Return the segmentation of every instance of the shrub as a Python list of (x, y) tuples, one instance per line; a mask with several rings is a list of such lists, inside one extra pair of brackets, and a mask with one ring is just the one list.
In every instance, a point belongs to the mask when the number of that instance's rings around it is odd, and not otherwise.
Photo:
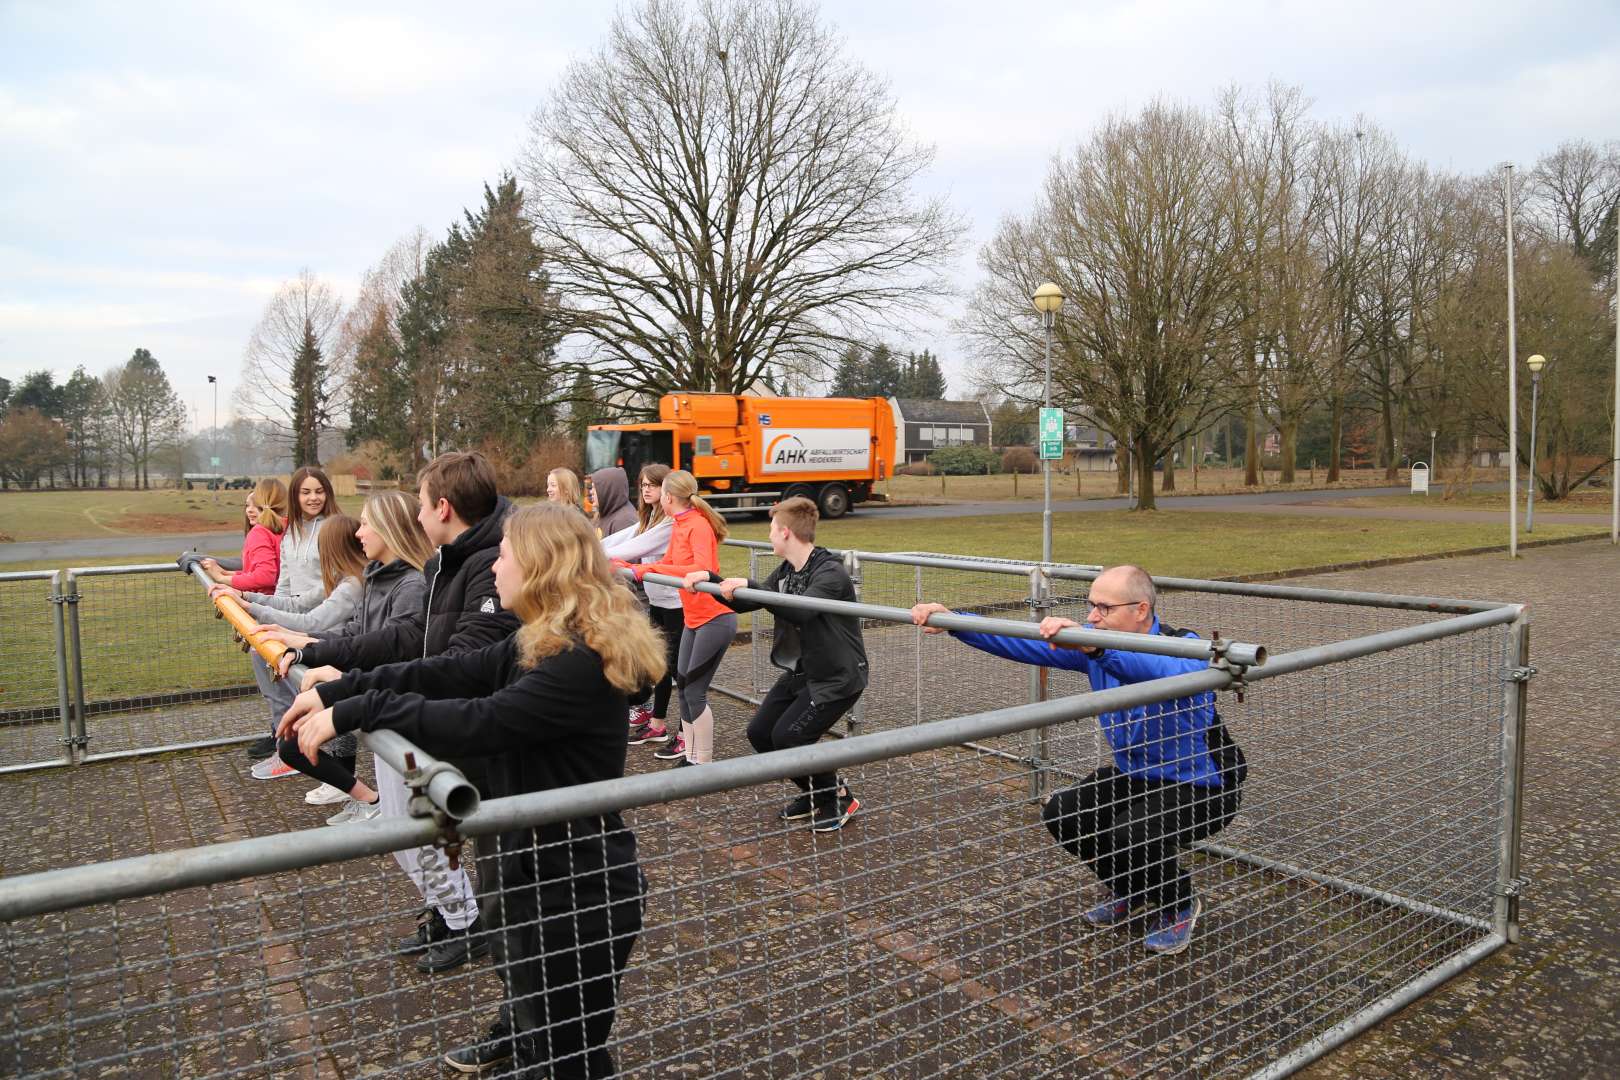
[(511, 496), (544, 495), (547, 474), (555, 467), (567, 467), (580, 474), (583, 461), (583, 450), (580, 441), (561, 435), (544, 435), (526, 448), (516, 452), (499, 445), (487, 443), (479, 448), (490, 461), (496, 472), (500, 494)]
[(929, 476), (936, 475), (937, 471), (927, 460), (899, 466), (894, 471), (894, 475), (901, 476)]
[(1041, 471), (1039, 461), (1032, 449), (1026, 446), (1014, 446), (1006, 449), (1001, 458), (1001, 468), (1003, 472), (1031, 474)]
[(959, 446), (939, 449), (931, 454), (929, 460), (935, 469), (948, 475), (982, 475), (998, 471), (1001, 463), (999, 454), (989, 448), (974, 446)]

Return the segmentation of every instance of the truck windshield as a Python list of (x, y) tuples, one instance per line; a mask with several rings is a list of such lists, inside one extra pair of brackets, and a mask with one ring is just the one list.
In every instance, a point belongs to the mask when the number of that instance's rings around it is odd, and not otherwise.
[(591, 472), (617, 465), (624, 467), (633, 489), (643, 465), (656, 463), (674, 466), (673, 433), (665, 430), (588, 430), (585, 451), (586, 472)]

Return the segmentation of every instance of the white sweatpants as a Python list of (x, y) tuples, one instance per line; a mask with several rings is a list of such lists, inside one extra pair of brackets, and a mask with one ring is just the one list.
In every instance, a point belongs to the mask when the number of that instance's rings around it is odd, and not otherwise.
[[(454, 871), (450, 870), (444, 852), (431, 846), (394, 851), (394, 858), (410, 877), (427, 905), (436, 908), (452, 930), (465, 929), (478, 916), (478, 904), (464, 863)], [(382, 814), (389, 817), (407, 817), (410, 790), (400, 774), (379, 757), (374, 756), (376, 783)]]

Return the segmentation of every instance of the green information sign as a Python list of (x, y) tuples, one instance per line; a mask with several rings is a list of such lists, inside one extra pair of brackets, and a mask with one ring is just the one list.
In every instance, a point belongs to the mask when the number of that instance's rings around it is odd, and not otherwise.
[(1064, 423), (1062, 410), (1058, 408), (1041, 408), (1039, 414), (1039, 457), (1043, 460), (1061, 460), (1063, 456), (1063, 443)]

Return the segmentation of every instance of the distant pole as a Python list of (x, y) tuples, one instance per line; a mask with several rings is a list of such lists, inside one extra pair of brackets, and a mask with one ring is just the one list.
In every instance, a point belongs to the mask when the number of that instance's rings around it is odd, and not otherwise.
[(1517, 557), (1517, 492), (1516, 349), (1513, 210), (1513, 163), (1503, 163), (1506, 223), (1507, 265), (1508, 415), (1509, 492), (1510, 560)]
[(1610, 480), (1611, 488), (1611, 544), (1620, 544), (1620, 203), (1616, 203), (1614, 211), (1616, 226), (1616, 258), (1615, 273), (1616, 295), (1616, 326), (1615, 401), (1613, 443)]
[[(1052, 338), (1056, 315), (1064, 300), (1064, 295), (1056, 284), (1047, 282), (1040, 285), (1032, 297), (1033, 304), (1042, 317), (1045, 333), (1044, 381), (1043, 400), (1045, 409), (1052, 408), (1051, 367)], [(1042, 548), (1042, 563), (1052, 562), (1052, 518), (1051, 461), (1043, 451), (1041, 458), (1043, 481)], [(1042, 444), (1045, 432), (1037, 431), (1037, 446), (1044, 451)]]
[(1542, 369), (1546, 361), (1539, 353), (1528, 358), (1527, 365), (1532, 371), (1532, 422), (1530, 431), (1529, 454), (1529, 464), (1527, 480), (1527, 511), (1525, 529), (1526, 534), (1533, 532), (1533, 518), (1536, 452), (1537, 448), (1539, 383)]

